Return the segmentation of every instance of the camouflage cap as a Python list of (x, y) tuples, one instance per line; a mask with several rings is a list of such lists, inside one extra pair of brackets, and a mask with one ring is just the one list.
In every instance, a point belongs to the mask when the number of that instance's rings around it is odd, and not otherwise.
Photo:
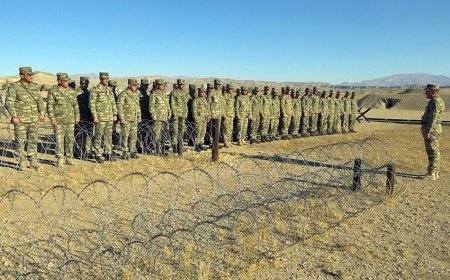
[(109, 73), (107, 72), (100, 72), (99, 75), (100, 79), (109, 79)]
[(83, 84), (89, 83), (89, 77), (80, 77), (80, 83)]
[(130, 84), (136, 86), (138, 83), (137, 79), (131, 78), (132, 79), (128, 79), (128, 84)]
[(183, 79), (177, 79), (177, 84), (181, 85), (185, 85), (185, 80)]
[(118, 86), (117, 85), (117, 81), (113, 80), (109, 80), (108, 85), (112, 87)]
[(34, 75), (35, 73), (33, 72), (31, 67), (19, 67), (19, 74), (30, 75)]
[(433, 90), (437, 91), (439, 90), (439, 86), (437, 85), (431, 84), (427, 84), (426, 88), (423, 90)]
[(307, 89), (306, 87), (305, 92), (307, 92), (311, 91), (308, 87)]
[(255, 91), (259, 91), (260, 90), (258, 86), (255, 86), (254, 89)]
[(269, 90), (270, 90), (269, 86), (264, 86), (264, 91)]
[(226, 89), (235, 89), (235, 86), (232, 84), (227, 84), (226, 87)]
[(206, 89), (204, 85), (202, 85), (202, 86), (198, 88), (198, 92), (201, 93), (199, 92), (204, 92)]
[(315, 87), (313, 87), (313, 91), (317, 91), (317, 88)]
[(60, 81), (69, 81), (69, 78), (67, 73), (57, 73), (56, 76), (57, 76), (57, 80)]
[(330, 90), (330, 94), (334, 94), (336, 92), (334, 90)]
[(354, 92), (352, 92), (351, 95), (354, 96), (357, 94)]
[(349, 91), (345, 91), (345, 94), (346, 96), (350, 94)]
[(279, 96), (279, 92), (274, 89), (272, 91), (272, 95), (275, 96)]
[(206, 89), (211, 89), (212, 88), (211, 83), (207, 83)]
[(155, 79), (155, 83), (158, 85), (165, 85), (165, 83), (163, 79)]
[(189, 84), (189, 89), (191, 90), (196, 88), (195, 84)]
[(214, 85), (221, 85), (222, 83), (220, 79), (214, 79)]
[(145, 78), (140, 80), (141, 85), (149, 85), (149, 79)]
[(248, 88), (245, 86), (241, 86), (241, 91), (248, 91)]

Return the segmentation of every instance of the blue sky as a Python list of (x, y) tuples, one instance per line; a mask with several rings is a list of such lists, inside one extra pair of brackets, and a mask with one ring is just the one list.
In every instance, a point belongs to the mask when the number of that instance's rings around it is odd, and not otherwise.
[(111, 76), (156, 75), (202, 77), (218, 77), (238, 79), (281, 81), (318, 81), (336, 83), (347, 81), (354, 82), (393, 74), (408, 73), (426, 73), (450, 76), (450, 0), (356, 0), (326, 1), (250, 0), (206, 1), (202, 0), (182, 1), (97, 0), (91, 1), (22, 1), (4, 0), (1, 5), (2, 13), (0, 17), (3, 38), (0, 48), (1, 61), (0, 76), (17, 74), (19, 66), (32, 66), (34, 70), (75, 74), (109, 71)]

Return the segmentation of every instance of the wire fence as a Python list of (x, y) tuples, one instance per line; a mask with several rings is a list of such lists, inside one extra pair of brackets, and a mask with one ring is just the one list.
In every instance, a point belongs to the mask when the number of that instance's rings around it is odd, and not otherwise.
[[(213, 279), (235, 277), (244, 269), (261, 259), (272, 258), (288, 246), (298, 243), (333, 228), (349, 218), (384, 201), (385, 195), (386, 166), (391, 162), (389, 146), (379, 138), (371, 137), (359, 141), (326, 145), (292, 154), (267, 155), (263, 154), (242, 156), (230, 162), (221, 161), (179, 172), (130, 173), (115, 181), (96, 180), (77, 191), (63, 185), (57, 185), (36, 196), (19, 189), (12, 189), (2, 195), (0, 201), (0, 277), (7, 279), (169, 279)], [(361, 160), (361, 188), (356, 191), (352, 189), (355, 159)]]

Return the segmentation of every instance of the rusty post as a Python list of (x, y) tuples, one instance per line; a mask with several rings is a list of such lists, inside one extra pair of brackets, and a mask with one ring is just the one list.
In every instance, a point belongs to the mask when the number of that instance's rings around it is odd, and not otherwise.
[(218, 118), (212, 120), (213, 143), (212, 150), (212, 160), (213, 162), (217, 162), (219, 158), (219, 147), (220, 127), (220, 118)]
[(387, 167), (387, 174), (386, 189), (386, 193), (391, 194), (393, 194), (395, 185), (396, 170), (396, 166), (392, 163), (389, 163)]
[(354, 161), (353, 172), (353, 179), (352, 190), (355, 191), (359, 190), (361, 187), (361, 174), (362, 176), (361, 167), (362, 161), (360, 158), (356, 158)]

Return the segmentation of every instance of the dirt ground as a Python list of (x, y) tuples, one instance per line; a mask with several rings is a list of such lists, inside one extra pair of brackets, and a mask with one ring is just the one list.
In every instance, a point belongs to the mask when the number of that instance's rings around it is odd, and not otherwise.
[[(396, 165), (408, 184), (390, 197), (382, 204), (368, 210), (315, 237), (287, 248), (272, 259), (261, 261), (250, 266), (239, 275), (238, 279), (450, 279), (450, 208), (449, 204), (450, 186), (450, 145), (447, 140), (450, 136), (450, 130), (444, 127), (441, 143), (442, 163), (442, 175), (438, 181), (425, 181), (415, 178), (425, 173), (427, 162), (419, 126), (412, 125), (377, 123), (365, 123), (357, 125), (358, 134), (335, 135), (249, 145), (221, 150), (223, 160), (227, 161), (246, 154), (287, 154), (330, 143), (351, 141), (371, 136), (378, 136), (388, 143)], [(164, 158), (146, 156), (136, 161), (119, 161), (102, 165), (78, 162), (77, 166), (60, 169), (44, 163), (39, 172), (31, 171), (19, 172), (9, 168), (0, 168), (1, 194), (12, 188), (20, 188), (37, 196), (52, 186), (63, 184), (77, 191), (95, 179), (105, 179), (113, 183), (129, 172), (155, 173), (159, 171), (169, 171), (180, 172), (195, 166), (205, 166), (210, 164), (210, 152), (197, 153), (188, 150), (183, 157), (171, 156)]]

